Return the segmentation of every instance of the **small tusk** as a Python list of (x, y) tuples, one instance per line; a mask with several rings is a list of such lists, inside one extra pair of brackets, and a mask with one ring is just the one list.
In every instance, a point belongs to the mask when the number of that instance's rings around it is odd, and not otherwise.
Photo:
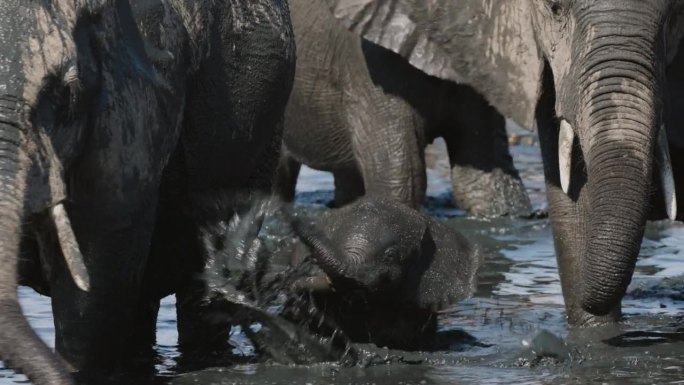
[(89, 275), (84, 262), (83, 256), (79, 247), (69, 219), (63, 203), (59, 203), (51, 209), (51, 216), (56, 228), (59, 242), (68, 268), (74, 281), (79, 288), (84, 291), (89, 291), (90, 287)]
[(317, 275), (298, 279), (293, 283), (293, 287), (297, 290), (305, 291), (305, 290), (322, 292), (329, 291), (334, 291), (331, 281), (327, 274), (323, 273)]
[(677, 213), (677, 209), (676, 194), (673, 173), (670, 155), (666, 130), (664, 125), (661, 125), (658, 135), (658, 140), (656, 152), (656, 158), (658, 163), (662, 188), (664, 196), (667, 215), (670, 220), (675, 220)]
[(571, 169), (572, 151), (574, 139), (574, 132), (572, 127), (566, 120), (562, 120), (560, 126), (558, 145), (559, 166), (561, 187), (564, 193), (568, 194), (571, 174)]
[(164, 50), (157, 47), (147, 39), (143, 38), (144, 47), (145, 51), (148, 57), (153, 63), (158, 64), (166, 64), (170, 62), (174, 59), (174, 55), (168, 50)]

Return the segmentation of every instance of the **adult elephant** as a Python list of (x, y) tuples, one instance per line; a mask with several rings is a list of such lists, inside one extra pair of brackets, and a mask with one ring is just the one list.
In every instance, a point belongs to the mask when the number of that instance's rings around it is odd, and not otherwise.
[[(213, 220), (212, 209), (203, 202), (238, 189), (268, 190), (279, 152), (283, 111), (294, 77), (294, 45), (287, 5), (280, 0), (213, 2), (147, 0), (136, 3), (134, 9), (127, 0), (55, 1), (45, 2), (9, 0), (0, 4), (0, 289), (0, 358), (26, 374), (36, 384), (71, 384), (66, 367), (41, 342), (22, 316), (15, 291), (18, 283), (27, 284), (52, 297), (58, 353), (75, 370), (107, 369), (139, 359), (140, 354), (151, 351), (160, 296), (178, 292), (181, 343), (190, 347), (203, 346), (226, 334), (218, 328), (205, 326), (216, 333), (195, 334), (188, 325), (206, 325), (194, 280), (203, 263), (194, 233), (199, 222)], [(183, 243), (184, 250), (166, 250), (167, 239)], [(166, 221), (179, 217), (186, 219), (185, 227), (177, 228)]]
[[(682, 59), (681, 37), (684, 32), (684, 2), (671, 0), (619, 0), (597, 1), (536, 0), (504, 1), (475, 0), (426, 2), (414, 0), (328, 0), (337, 17), (345, 19), (348, 26), (372, 41), (399, 53), (413, 65), (431, 75), (472, 85), (503, 113), (527, 128), (536, 125), (539, 132), (557, 256), (569, 323), (578, 324), (617, 320), (621, 312), (620, 302), (631, 279), (650, 207), (654, 181), (660, 194), (655, 194), (660, 215), (676, 216), (676, 199), (669, 162), (667, 137), (676, 156), (673, 166), (676, 174), (681, 175), (684, 165), (679, 157), (682, 147), (680, 135)], [(665, 122), (668, 135), (660, 129)]]
[(492, 216), (519, 214), (530, 210), (530, 202), (509, 153), (504, 118), (480, 95), (470, 87), (430, 76), (410, 65), (397, 54), (360, 38), (335, 19), (324, 0), (291, 0), (290, 5), (297, 46), (297, 68), (293, 90), (286, 112), (283, 155), (278, 170), (277, 185), (281, 196), (292, 200), (300, 164), (305, 164), (316, 169), (333, 172), (335, 180), (335, 204), (340, 206), (352, 201), (365, 193), (382, 197), (390, 196), (417, 209), (423, 203), (426, 186), (424, 147), (438, 137), (444, 137), (448, 148), (454, 197), (457, 205), (475, 215)]

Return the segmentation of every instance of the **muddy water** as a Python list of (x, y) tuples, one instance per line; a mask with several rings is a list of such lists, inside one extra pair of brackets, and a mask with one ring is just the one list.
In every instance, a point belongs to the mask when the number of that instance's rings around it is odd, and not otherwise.
[[(465, 218), (462, 211), (450, 206), (448, 194), (448, 167), (438, 147), (428, 152), (430, 187), (426, 210), (481, 244), (486, 252), (486, 262), (480, 273), (480, 283), (475, 297), (445, 310), (441, 315), (441, 328), (461, 330), (475, 337), (477, 341), (456, 346), (449, 353), (411, 354), (378, 350), (379, 355), (402, 355), (404, 362), (363, 368), (343, 368), (327, 364), (302, 367), (288, 367), (261, 364), (232, 366), (179, 375), (174, 372), (177, 357), (174, 306), (174, 298), (168, 298), (163, 301), (158, 325), (159, 381), (175, 384), (452, 384), (577, 384), (592, 383), (621, 384), (684, 383), (684, 328), (684, 295), (684, 261), (680, 261), (684, 245), (684, 225), (662, 221), (649, 224), (635, 276), (624, 303), (625, 321), (617, 325), (572, 331), (566, 325), (550, 227), (547, 219), (522, 220), (518, 219), (476, 220)], [(535, 208), (543, 211), (545, 207), (539, 150), (527, 140), (517, 140), (518, 144), (513, 147), (514, 157), (530, 193)], [(31, 323), (45, 341), (53, 345), (54, 337), (49, 300), (23, 288), (20, 292), (22, 304)], [(299, 180), (300, 204), (324, 203), (331, 198), (332, 182), (328, 175), (306, 171)], [(25, 377), (0, 368), (0, 384), (24, 383)], [(237, 350), (244, 346), (244, 338), (237, 332), (233, 337)]]

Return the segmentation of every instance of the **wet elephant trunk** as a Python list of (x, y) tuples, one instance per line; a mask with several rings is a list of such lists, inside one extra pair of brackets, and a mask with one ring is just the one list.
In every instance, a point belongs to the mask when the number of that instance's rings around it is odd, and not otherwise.
[(6, 361), (9, 366), (19, 370), (30, 378), (35, 384), (73, 384), (70, 375), (62, 364), (31, 328), (23, 314), (17, 297), (17, 268), (24, 196), (26, 185), (25, 165), (26, 159), (20, 147), (23, 139), (17, 103), (3, 98), (0, 102), (0, 310), (0, 358)]
[(587, 246), (581, 262), (581, 307), (594, 315), (606, 315), (618, 306), (631, 280), (642, 239), (647, 217), (650, 196), (653, 150), (659, 124), (655, 98), (657, 85), (654, 55), (654, 40), (645, 38), (636, 42), (644, 45), (643, 50), (626, 52), (618, 37), (615, 41), (605, 37), (589, 55), (584, 68), (594, 68), (581, 87), (585, 90), (582, 99), (585, 110), (579, 112), (578, 123), (587, 130), (580, 135), (587, 170), (588, 226), (586, 230)]
[(314, 261), (323, 271), (327, 275), (338, 282), (347, 282), (353, 285), (363, 287), (363, 284), (355, 279), (358, 274), (355, 267), (349, 265), (341, 255), (330, 239), (322, 232), (310, 224), (305, 223), (298, 219), (294, 219), (292, 223), (294, 231), (306, 246), (310, 248)]

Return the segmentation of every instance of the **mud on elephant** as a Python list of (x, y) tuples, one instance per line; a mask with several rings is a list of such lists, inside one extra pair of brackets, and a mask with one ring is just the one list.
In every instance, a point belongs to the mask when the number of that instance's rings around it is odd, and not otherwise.
[(276, 185), (283, 197), (292, 200), (300, 165), (305, 164), (316, 169), (333, 172), (335, 179), (335, 205), (340, 206), (352, 201), (365, 193), (381, 196), (391, 196), (415, 208), (420, 207), (425, 196), (426, 182), (424, 147), (436, 138), (444, 137), (448, 148), (454, 197), (457, 205), (475, 216), (513, 215), (529, 212), (530, 203), (509, 152), (504, 118), (479, 94), (470, 87), (430, 76), (412, 66), (398, 55), (347, 30), (342, 23), (336, 20), (324, 0), (291, 0), (290, 5), (297, 46), (297, 69), (293, 91), (286, 110), (284, 148)]
[[(207, 197), (239, 189), (268, 191), (279, 153), (283, 111), (294, 75), (294, 45), (287, 5), (280, 1), (195, 2), (150, 0), (131, 3), (125, 0), (57, 1), (44, 2), (9, 0), (0, 4), (0, 287), (0, 358), (26, 374), (36, 384), (71, 384), (65, 365), (39, 340), (22, 315), (17, 298), (16, 284), (27, 284), (52, 297), (58, 353), (75, 370), (107, 369), (136, 360), (153, 346), (159, 298), (177, 292), (180, 345), (203, 345), (207, 336), (193, 332), (204, 324), (193, 275), (203, 267), (196, 235), (197, 222), (212, 221), (212, 210), (200, 205)], [(176, 250), (165, 243), (172, 239)]]
[(682, 79), (684, 75), (682, 40), (684, 29), (684, 2), (671, 0), (616, 0), (600, 1), (578, 0), (538, 0), (508, 1), (472, 0), (453, 2), (442, 0), (428, 3), (414, 0), (328, 0), (336, 15), (345, 20), (348, 26), (372, 41), (400, 54), (413, 65), (431, 75), (468, 84), (483, 94), (492, 105), (524, 127), (537, 127), (541, 144), (556, 251), (569, 323), (578, 324), (617, 320), (621, 312), (620, 301), (631, 279), (647, 219), (653, 206), (653, 217), (677, 217), (673, 175), (669, 165), (669, 149), (673, 155), (672, 164), (680, 194), (684, 183), (684, 163), (682, 157)]

